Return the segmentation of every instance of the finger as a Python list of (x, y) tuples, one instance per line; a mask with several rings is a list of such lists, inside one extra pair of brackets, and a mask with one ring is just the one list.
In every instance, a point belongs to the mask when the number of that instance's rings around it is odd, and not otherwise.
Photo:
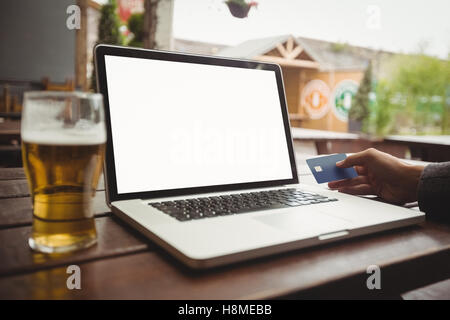
[(356, 166), (354, 167), (356, 171), (358, 174), (359, 175), (367, 175), (368, 173), (368, 171), (366, 167), (362, 166)]
[(375, 194), (374, 190), (373, 189), (370, 185), (366, 184), (363, 184), (359, 185), (348, 187), (339, 188), (338, 191), (344, 193), (345, 193), (353, 195), (371, 195)]
[(336, 166), (344, 168), (347, 168), (353, 166), (362, 166), (367, 162), (368, 158), (372, 155), (373, 151), (372, 149), (367, 149), (363, 151), (353, 154), (349, 156), (345, 159), (341, 161), (336, 163)]
[(328, 185), (331, 189), (338, 189), (340, 188), (353, 186), (363, 184), (368, 184), (369, 180), (367, 176), (358, 176), (356, 177), (351, 179), (347, 179), (335, 181), (330, 182)]

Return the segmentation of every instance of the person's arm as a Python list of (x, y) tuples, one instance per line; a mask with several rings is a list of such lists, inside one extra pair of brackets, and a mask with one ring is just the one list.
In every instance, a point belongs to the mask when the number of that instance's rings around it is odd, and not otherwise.
[(418, 201), (420, 210), (426, 213), (431, 218), (442, 220), (450, 220), (450, 162), (443, 163), (428, 164), (423, 171), (418, 186)]
[(349, 156), (344, 160), (336, 164), (339, 167), (349, 167), (354, 166), (359, 176), (355, 178), (331, 182), (327, 185), (332, 189), (337, 189), (338, 191), (357, 195), (364, 195), (371, 194), (376, 195), (391, 203), (402, 204), (408, 202), (418, 201), (420, 209), (426, 213), (428, 217), (439, 218), (446, 218), (450, 220), (450, 162), (438, 164), (431, 164), (426, 167), (419, 165), (410, 165), (393, 156), (372, 148)]

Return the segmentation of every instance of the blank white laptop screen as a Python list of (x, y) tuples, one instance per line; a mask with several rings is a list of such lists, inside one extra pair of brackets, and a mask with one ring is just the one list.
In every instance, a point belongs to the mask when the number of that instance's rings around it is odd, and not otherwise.
[(266, 181), (293, 179), (276, 80), (274, 71), (135, 58), (106, 55), (105, 62), (115, 164), (117, 189), (119, 194), (174, 189)]

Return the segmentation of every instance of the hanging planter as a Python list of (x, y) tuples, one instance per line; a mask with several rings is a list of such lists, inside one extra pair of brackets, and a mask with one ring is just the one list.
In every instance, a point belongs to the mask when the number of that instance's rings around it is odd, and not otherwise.
[(250, 10), (253, 6), (257, 8), (257, 2), (252, 1), (247, 3), (243, 0), (228, 0), (224, 2), (227, 4), (229, 10), (232, 15), (233, 16), (237, 18), (245, 18), (247, 17)]

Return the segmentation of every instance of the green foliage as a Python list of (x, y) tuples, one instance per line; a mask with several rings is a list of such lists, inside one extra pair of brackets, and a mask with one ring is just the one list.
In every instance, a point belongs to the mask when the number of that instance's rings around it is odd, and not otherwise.
[[(377, 101), (371, 118), (372, 129), (379, 133), (391, 128), (392, 133), (414, 133), (423, 134), (440, 132), (444, 134), (450, 131), (449, 111), (450, 107), (448, 100), (450, 89), (450, 64), (448, 60), (443, 60), (421, 54), (415, 55), (396, 55), (391, 62), (391, 69), (386, 78), (377, 88)], [(386, 115), (391, 116), (386, 119)]]
[(138, 47), (143, 47), (144, 33), (144, 14), (140, 13), (142, 14), (134, 14), (129, 17), (128, 22), (128, 29), (133, 33), (133, 37), (128, 44), (129, 46)]
[(391, 132), (393, 128), (394, 118), (395, 118), (397, 109), (395, 104), (391, 101), (395, 101), (394, 96), (394, 92), (389, 87), (386, 82), (381, 82), (377, 84), (376, 91), (376, 99), (373, 105), (371, 116), (369, 120), (370, 121), (367, 128), (369, 132), (378, 136), (383, 136)]
[(233, 3), (240, 6), (244, 8), (248, 6), (248, 5), (245, 0), (228, 0), (225, 2), (232, 3)]
[(116, 0), (109, 0), (106, 4), (102, 6), (100, 14), (100, 19), (98, 29), (98, 43), (110, 44), (114, 44), (118, 45), (123, 44), (123, 38), (119, 30), (120, 24), (119, 18), (117, 14), (117, 5)]
[(332, 51), (337, 53), (345, 51), (347, 48), (348, 50), (348, 44), (344, 43), (337, 42), (332, 44), (331, 45), (331, 49)]
[(413, 97), (426, 96), (440, 96), (444, 95), (446, 87), (449, 83), (450, 77), (448, 61), (443, 61), (439, 59), (421, 54), (420, 55), (400, 56), (397, 57), (397, 68), (393, 73), (393, 77), (396, 81), (393, 81), (393, 88), (401, 92), (407, 93)]
[(372, 67), (370, 62), (366, 69), (362, 80), (352, 102), (352, 105), (349, 111), (349, 119), (356, 121), (360, 121), (361, 122), (368, 118), (370, 113), (369, 106), (369, 95), (372, 90)]
[[(419, 55), (403, 57), (394, 75), (395, 82), (393, 82), (392, 87), (406, 97), (404, 107), (404, 112), (414, 119), (414, 126), (416, 131), (425, 132), (430, 128), (440, 126), (437, 122), (442, 121), (445, 117), (445, 111), (446, 89), (450, 84), (450, 75), (449, 62), (421, 54)], [(442, 132), (446, 131), (446, 127), (442, 127)]]
[[(119, 18), (117, 14), (117, 5), (116, 0), (110, 0), (101, 7), (100, 14), (100, 18), (98, 28), (98, 37), (97, 44), (107, 44), (122, 45), (124, 41), (119, 29), (120, 27), (120, 23)], [(97, 91), (95, 73), (95, 69), (93, 68), (91, 79), (91, 88), (93, 91)]]

